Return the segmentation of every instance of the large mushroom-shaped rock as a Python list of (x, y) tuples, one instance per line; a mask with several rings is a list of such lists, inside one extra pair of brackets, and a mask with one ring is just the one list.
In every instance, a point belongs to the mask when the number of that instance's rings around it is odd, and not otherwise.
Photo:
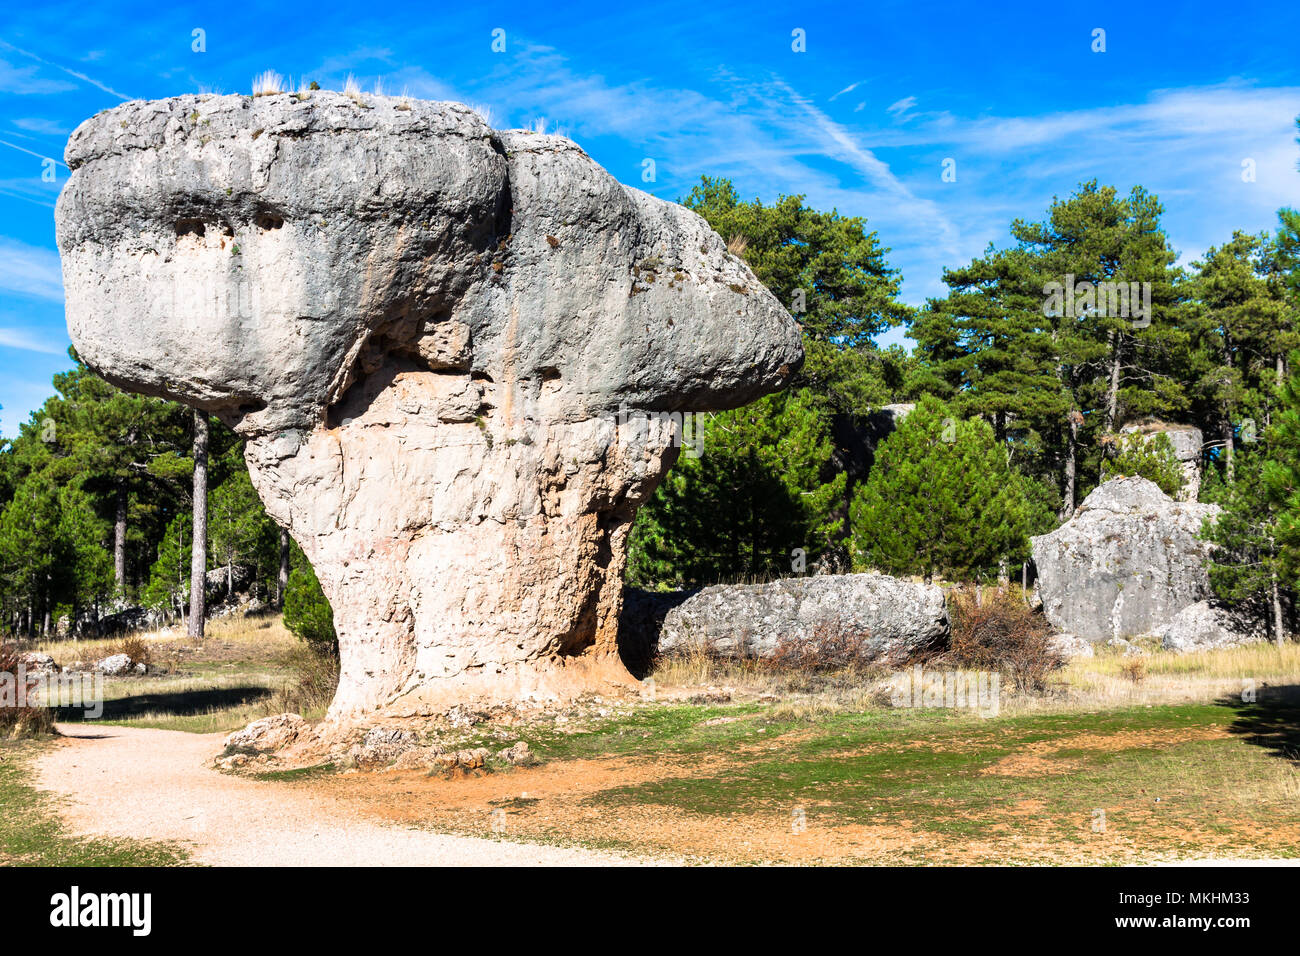
[(1140, 477), (1118, 477), (1094, 489), (1067, 523), (1050, 533), (1032, 538), (1033, 559), (1037, 569), (1044, 614), (1057, 629), (1094, 642), (1151, 633), (1168, 623), (1179, 611), (1211, 595), (1207, 567), (1211, 545), (1199, 536), (1206, 518), (1213, 519), (1221, 509), (1214, 505), (1175, 502), (1150, 481)]
[(681, 411), (732, 408), (780, 387), (802, 359), (799, 328), (699, 216), (623, 185), (564, 137), (492, 130), (474, 111), (458, 104), (318, 92), (263, 96), (192, 96), (126, 104), (88, 120), (72, 136), (65, 155), (72, 172), (56, 212), (71, 338), (86, 363), (123, 388), (179, 400), (218, 415), (244, 437), (251, 477), (269, 512), (303, 546), (333, 606), (343, 671), (331, 715), (341, 719), (380, 709), (395, 716), (437, 712), (458, 701), (572, 693), (630, 680), (615, 644), (628, 523), (679, 453)]

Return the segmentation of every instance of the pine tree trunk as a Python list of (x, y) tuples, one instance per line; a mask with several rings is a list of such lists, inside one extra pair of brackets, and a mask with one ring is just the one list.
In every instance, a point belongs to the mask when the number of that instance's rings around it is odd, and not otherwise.
[(1223, 426), (1223, 437), (1225, 453), (1225, 472), (1226, 480), (1230, 485), (1235, 479), (1235, 442), (1233, 426), (1231, 420), (1227, 417), (1226, 411)]
[(1109, 334), (1111, 349), (1111, 368), (1107, 399), (1107, 418), (1106, 429), (1108, 433), (1115, 430), (1117, 421), (1118, 401), (1118, 393), (1120, 381), (1120, 351), (1117, 333), (1113, 329)]
[(191, 586), (188, 637), (202, 640), (204, 636), (206, 609), (205, 604), (207, 516), (208, 422), (206, 413), (195, 409), (193, 451), (194, 465), (193, 488), (193, 527), (191, 547)]
[(281, 528), (279, 534), (280, 555), (278, 584), (276, 604), (278, 609), (283, 609), (290, 570), (290, 538), (287, 529)]
[(1276, 644), (1279, 648), (1283, 645), (1285, 638), (1283, 626), (1282, 608), (1280, 598), (1278, 579), (1275, 572), (1271, 576), (1271, 600), (1274, 619), (1275, 637)]
[(124, 595), (126, 590), (126, 539), (129, 496), (126, 488), (122, 486), (116, 490), (116, 509), (114, 531), (114, 564), (115, 584), (118, 591)]
[(1075, 510), (1077, 468), (1077, 443), (1078, 425), (1075, 417), (1077, 413), (1072, 410), (1068, 416), (1068, 430), (1065, 469), (1065, 483), (1060, 517), (1062, 521), (1068, 520)]

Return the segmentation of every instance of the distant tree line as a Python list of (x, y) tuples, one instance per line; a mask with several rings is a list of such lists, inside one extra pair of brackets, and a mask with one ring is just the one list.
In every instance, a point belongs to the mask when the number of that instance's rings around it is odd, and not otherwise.
[[(69, 350), (75, 367), (54, 377), (55, 393), (20, 426), (18, 437), (0, 446), (0, 623), (5, 631), (26, 636), (49, 635), (62, 617), (93, 633), (98, 622), (128, 606), (150, 607), (166, 619), (187, 621), (190, 633), (201, 636), (211, 569), (224, 569), (224, 587), (215, 587), (216, 597), (230, 596), (238, 586), (270, 605), (282, 604), (294, 549), (285, 534), (267, 516), (251, 484), (243, 458), (243, 441), (220, 423), (174, 402), (123, 392), (96, 375)], [(195, 526), (204, 528), (195, 547)]]
[[(641, 587), (669, 588), (833, 570), (865, 569), (967, 580), (1003, 578), (1029, 555), (1029, 538), (1065, 521), (1093, 487), (1116, 474), (1140, 474), (1174, 494), (1183, 472), (1167, 439), (1125, 434), (1123, 426), (1157, 420), (1195, 426), (1203, 431), (1201, 500), (1220, 502), (1228, 512), (1212, 534), (1220, 549), (1211, 576), (1222, 597), (1270, 609), (1276, 622), (1296, 588), (1300, 541), (1300, 386), (1295, 377), (1300, 333), (1300, 212), (1280, 209), (1276, 230), (1256, 235), (1236, 232), (1186, 268), (1176, 266), (1157, 198), (1138, 186), (1125, 195), (1092, 180), (1052, 203), (1041, 221), (1014, 220), (1006, 243), (943, 275), (947, 293), (914, 310), (898, 303), (899, 275), (864, 219), (809, 209), (800, 196), (743, 202), (729, 181), (705, 178), (683, 202), (706, 219), (802, 323), (807, 362), (789, 389), (738, 410), (707, 416), (700, 428), (702, 455), (681, 458), (633, 525), (627, 580)], [(873, 417), (883, 405), (920, 403), (890, 436), (873, 448)], [(877, 335), (902, 323), (917, 344), (912, 351), (877, 346)]]

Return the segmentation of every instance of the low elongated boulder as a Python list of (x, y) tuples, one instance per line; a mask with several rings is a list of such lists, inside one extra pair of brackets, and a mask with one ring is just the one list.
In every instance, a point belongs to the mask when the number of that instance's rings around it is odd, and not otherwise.
[(943, 592), (939, 587), (904, 581), (880, 574), (847, 574), (789, 578), (763, 584), (711, 586), (690, 594), (640, 595), (628, 607), (641, 619), (629, 622), (629, 635), (636, 634), (657, 653), (703, 649), (720, 656), (810, 659), (823, 652), (864, 661), (903, 655), (944, 642), (949, 625)]
[(130, 656), (126, 654), (116, 654), (100, 659), (93, 668), (106, 676), (124, 676), (132, 670), (132, 661)]
[(1226, 648), (1266, 641), (1267, 637), (1262, 622), (1209, 601), (1200, 601), (1183, 609), (1166, 625), (1157, 631), (1163, 649), (1179, 653)]
[(1119, 477), (1102, 484), (1087, 497), (1069, 521), (1051, 533), (1031, 539), (1044, 615), (1056, 629), (1093, 642), (1153, 633), (1185, 608), (1211, 595), (1207, 568), (1211, 547), (1199, 535), (1206, 520), (1214, 520), (1219, 506), (1172, 500), (1153, 483), (1141, 477)]
[(229, 750), (247, 750), (272, 751), (282, 749), (298, 740), (309, 729), (309, 725), (299, 714), (283, 713), (258, 719), (242, 729), (232, 733), (224, 740), (224, 746)]
[(494, 129), (469, 107), (406, 98), (318, 92), (256, 96), (190, 96), (121, 105), (81, 124), (65, 151), (71, 175), (55, 210), (70, 336), (86, 363), (125, 389), (171, 398), (215, 414), (244, 437), (250, 476), (270, 515), (300, 543), (332, 605), (342, 673), (330, 716), (341, 722), (379, 711), (395, 716), (437, 713), (460, 701), (564, 696), (632, 682), (617, 653), (616, 636), (627, 535), (636, 508), (652, 492), (681, 449), (682, 413), (736, 407), (783, 386), (802, 361), (801, 332), (786, 310), (697, 214), (621, 184), (567, 138)]
[(1063, 658), (1072, 658), (1076, 657), (1091, 658), (1096, 654), (1092, 643), (1071, 634), (1054, 634), (1049, 639), (1049, 647)]

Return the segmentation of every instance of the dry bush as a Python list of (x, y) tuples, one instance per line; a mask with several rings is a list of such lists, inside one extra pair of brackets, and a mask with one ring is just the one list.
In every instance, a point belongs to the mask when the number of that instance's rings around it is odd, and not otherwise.
[(742, 258), (748, 247), (748, 240), (745, 236), (738, 234), (734, 234), (727, 240), (727, 251), (733, 255)]
[(867, 632), (856, 630), (840, 621), (818, 623), (808, 640), (781, 638), (766, 662), (767, 666), (778, 671), (786, 670), (816, 673), (825, 673), (864, 667), (871, 664), (873, 657)]
[(283, 656), (282, 662), (290, 674), (290, 681), (268, 700), (268, 715), (289, 712), (298, 714), (308, 719), (323, 715), (332, 701), (339, 682), (339, 660), (335, 654), (318, 650), (304, 644), (294, 648)]
[(942, 659), (946, 664), (963, 669), (1005, 672), (1010, 675), (1017, 690), (1042, 692), (1048, 688), (1048, 674), (1064, 665), (1064, 659), (1049, 643), (1050, 630), (1043, 618), (1006, 590), (986, 590), (980, 602), (972, 592), (955, 590), (950, 595), (951, 640), (949, 649)]
[[(48, 707), (25, 704), (36, 692), (39, 684), (37, 676), (23, 669), (25, 687), (20, 698), (18, 683), (19, 670), (22, 660), (22, 653), (14, 644), (2, 644), (0, 648), (0, 679), (7, 684), (0, 698), (0, 739), (14, 739), (53, 732), (54, 716)], [(20, 701), (26, 705), (19, 707)]]
[(1142, 684), (1147, 675), (1147, 666), (1146, 659), (1141, 656), (1134, 656), (1123, 661), (1120, 666), (1120, 671), (1123, 676), (1134, 684)]
[(125, 638), (118, 643), (112, 653), (125, 655), (130, 658), (132, 666), (143, 664), (149, 668), (153, 662), (153, 651), (150, 643), (137, 634)]

